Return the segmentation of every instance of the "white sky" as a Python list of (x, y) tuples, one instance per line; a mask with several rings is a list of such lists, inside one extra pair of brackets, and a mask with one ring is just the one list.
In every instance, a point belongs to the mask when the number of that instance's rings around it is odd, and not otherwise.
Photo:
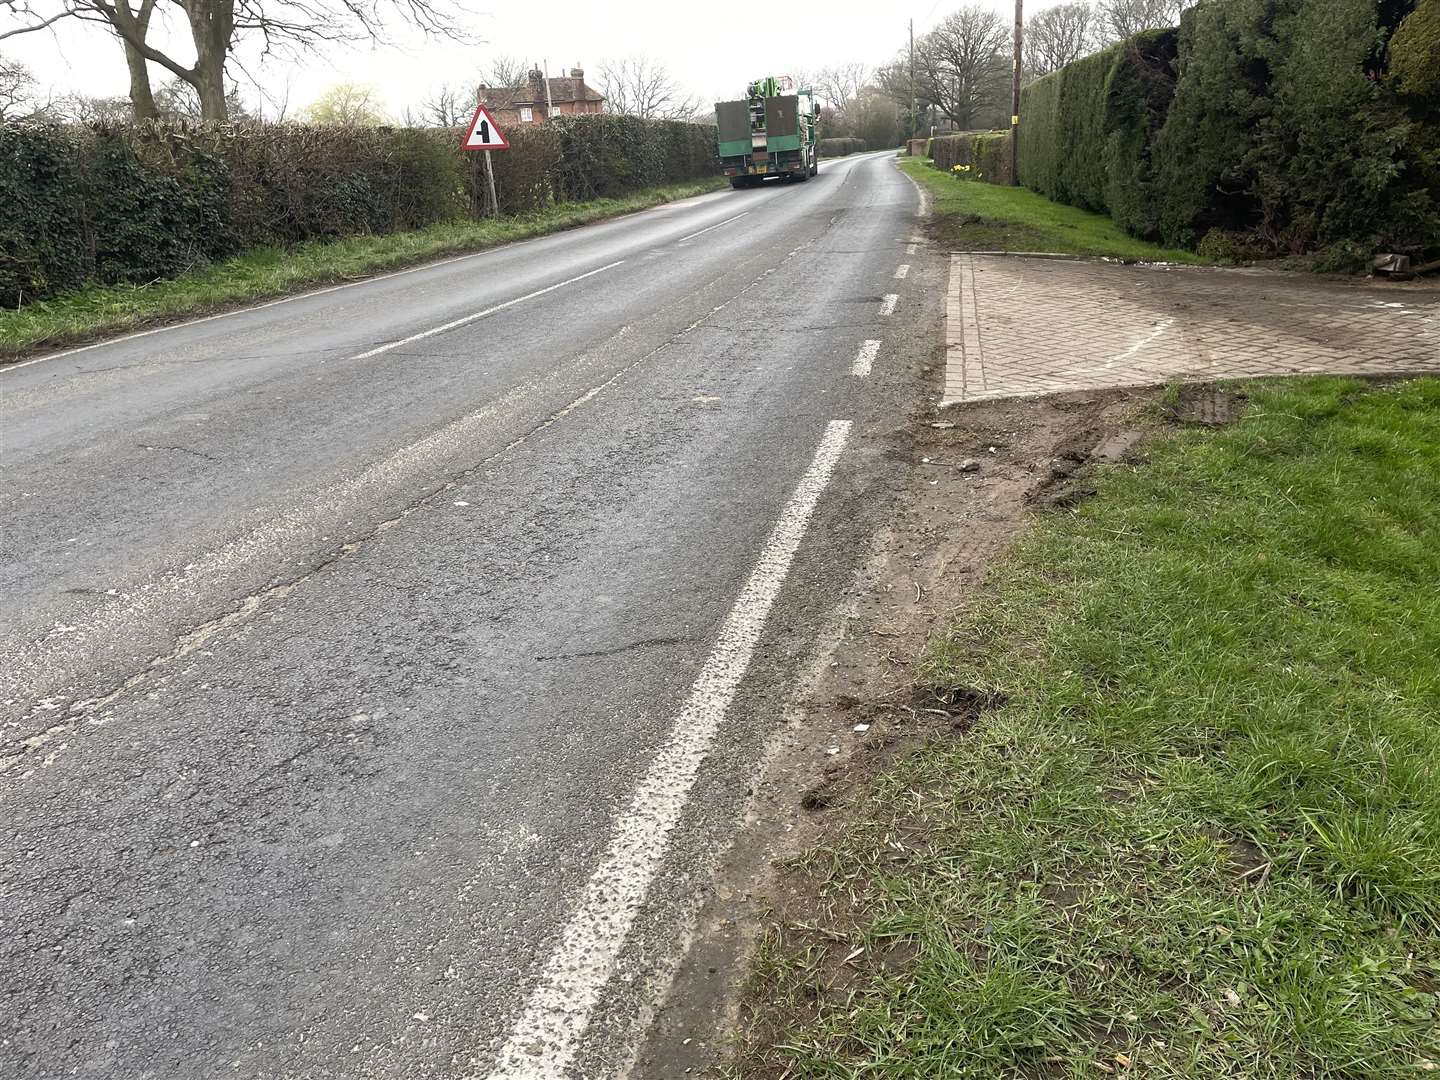
[[(497, 53), (547, 63), (551, 75), (562, 74), (577, 63), (593, 74), (603, 59), (642, 54), (661, 60), (685, 87), (706, 102), (734, 98), (753, 78), (862, 60), (872, 66), (888, 61), (907, 41), (907, 19), (914, 17), (917, 37), (964, 0), (851, 0), (739, 3), (678, 3), (674, 0), (627, 0), (602, 4), (592, 0), (460, 0), (464, 28), (482, 44), (462, 45), (396, 30), (397, 45), (384, 48), (329, 46), (324, 53), (295, 62), (273, 58), (247, 67), (269, 94), (282, 97), (288, 83), (291, 116), (338, 81), (372, 85), (393, 115), (423, 99), (441, 83), (472, 84)], [(29, 65), (41, 86), (58, 94), (123, 95), (129, 85), (120, 46), (99, 25), (70, 23), (0, 42), (0, 51)], [(178, 59), (188, 63), (191, 55), (173, 20), (166, 38)], [(254, 86), (241, 77), (241, 95), (251, 103), (259, 97)], [(157, 87), (169, 78), (169, 72), (152, 64), (152, 80)], [(981, 0), (1006, 13), (1014, 9), (1009, 0)], [(1051, 0), (1026, 6), (1048, 6)]]

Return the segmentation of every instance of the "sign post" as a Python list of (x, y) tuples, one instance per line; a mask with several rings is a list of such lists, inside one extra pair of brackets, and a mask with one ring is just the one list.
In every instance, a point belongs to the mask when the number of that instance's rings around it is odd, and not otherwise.
[(483, 151), (483, 163), (486, 186), (484, 216), (491, 217), (498, 216), (498, 203), (490, 151), (509, 149), (509, 144), (482, 103), (478, 105), (462, 142), (462, 149)]

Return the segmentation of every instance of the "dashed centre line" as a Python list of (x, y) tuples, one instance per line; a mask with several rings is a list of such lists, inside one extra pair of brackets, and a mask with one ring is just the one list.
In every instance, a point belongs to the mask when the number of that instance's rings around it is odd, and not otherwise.
[(896, 268), (894, 275), (895, 279), (899, 280), (903, 280), (907, 277), (910, 270), (910, 264), (902, 264)]
[(606, 985), (620, 972), (619, 957), (666, 853), (669, 838), (680, 819), (697, 776), (749, 666), (771, 608), (781, 590), (814, 511), (846, 446), (852, 421), (830, 421), (809, 466), (780, 515), (695, 682), (666, 743), (637, 787), (628, 810), (617, 820), (605, 855), (585, 886), (578, 905), (491, 1069), (474, 1075), (496, 1080), (552, 1080), (565, 1075), (576, 1055)]
[(852, 375), (856, 377), (865, 377), (869, 375), (881, 345), (880, 340), (866, 340), (862, 345), (852, 365)]
[(882, 299), (882, 315), (886, 316), (890, 316), (894, 314), (899, 298), (898, 294), (886, 294)]

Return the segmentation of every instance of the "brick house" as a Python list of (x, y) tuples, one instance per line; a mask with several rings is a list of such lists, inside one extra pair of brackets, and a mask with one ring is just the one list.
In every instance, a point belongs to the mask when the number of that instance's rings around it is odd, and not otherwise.
[(550, 115), (560, 116), (602, 112), (605, 97), (584, 82), (584, 69), (577, 66), (569, 71), (569, 76), (546, 78), (538, 68), (530, 70), (527, 84), (517, 89), (485, 87), (479, 87), (480, 96), (501, 130), (542, 122)]

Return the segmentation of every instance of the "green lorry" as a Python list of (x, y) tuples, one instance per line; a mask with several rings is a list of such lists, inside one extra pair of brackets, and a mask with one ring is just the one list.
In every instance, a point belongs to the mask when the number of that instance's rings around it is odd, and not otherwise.
[(819, 110), (813, 89), (800, 87), (787, 75), (756, 80), (747, 87), (747, 99), (717, 103), (716, 108), (718, 151), (723, 171), (735, 188), (754, 186), (769, 177), (803, 181), (818, 174), (818, 142)]

